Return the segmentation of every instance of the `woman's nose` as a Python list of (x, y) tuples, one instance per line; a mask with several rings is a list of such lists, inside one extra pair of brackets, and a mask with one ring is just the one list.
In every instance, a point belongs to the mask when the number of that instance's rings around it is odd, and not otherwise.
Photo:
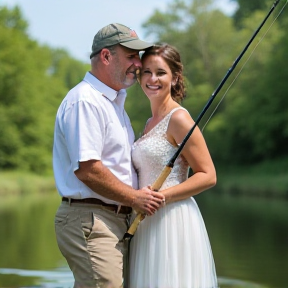
[(151, 81), (156, 82), (158, 79), (157, 75), (152, 73), (151, 76)]

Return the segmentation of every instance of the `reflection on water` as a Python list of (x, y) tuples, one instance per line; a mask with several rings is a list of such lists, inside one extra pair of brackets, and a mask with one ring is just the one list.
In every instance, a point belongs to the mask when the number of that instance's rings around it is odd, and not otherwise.
[(288, 235), (288, 216), (287, 201), (267, 199), (258, 199), (246, 197), (232, 197), (222, 196), (215, 193), (206, 192), (199, 196), (197, 200), (203, 215), (211, 242), (216, 264), (217, 274), (225, 277), (262, 284), (262, 285), (275, 288), (283, 288), (288, 287), (288, 251), (287, 247)]
[(21, 280), (21, 278), (25, 279), (29, 278), (29, 277), (33, 279), (37, 278), (36, 282), (33, 281), (34, 285), (29, 287), (61, 288), (68, 288), (73, 287), (74, 282), (72, 274), (68, 268), (62, 268), (64, 269), (59, 269), (52, 271), (29, 270), (13, 269), (0, 269), (0, 274), (6, 275), (10, 275), (10, 277), (19, 277), (19, 284)]
[[(288, 233), (288, 215), (287, 202), (246, 198), (234, 198), (221, 196), (212, 191), (197, 196), (196, 200), (202, 212), (210, 238), (221, 288), (283, 288), (288, 287), (288, 251), (287, 247)], [(0, 202), (0, 287), (38, 287), (61, 288), (73, 287), (73, 277), (57, 247), (54, 231), (54, 216), (60, 200), (57, 194), (53, 195), (42, 195)]]
[[(11, 269), (0, 269), (0, 274), (15, 275), (27, 278), (28, 277), (38, 278), (38, 284), (29, 287), (57, 288), (69, 288), (73, 287), (72, 273), (67, 269), (59, 269), (55, 271), (35, 271), (31, 270)], [(223, 278), (219, 277), (218, 281), (220, 286), (224, 288), (265, 288), (265, 287), (257, 284), (245, 281), (242, 281), (234, 279)]]
[(250, 282), (246, 281), (242, 281), (237, 279), (224, 278), (220, 277), (218, 279), (219, 286), (223, 288), (223, 287), (226, 288), (267, 288), (269, 287), (265, 286)]

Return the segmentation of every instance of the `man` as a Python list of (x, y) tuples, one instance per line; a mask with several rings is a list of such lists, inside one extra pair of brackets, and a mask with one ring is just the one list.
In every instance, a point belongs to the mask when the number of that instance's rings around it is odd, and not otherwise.
[(127, 224), (132, 208), (148, 215), (153, 215), (165, 200), (163, 194), (151, 191), (147, 188), (137, 190), (137, 178), (131, 162), (131, 147), (134, 141), (134, 134), (128, 117), (124, 109), (127, 88), (135, 82), (137, 70), (141, 68), (139, 52), (152, 45), (139, 39), (135, 31), (121, 24), (110, 24), (99, 31), (94, 37), (91, 56), (91, 71), (87, 72), (82, 82), (69, 91), (58, 109), (55, 126), (53, 154), (53, 167), (57, 189), (62, 198), (62, 202), (56, 214), (55, 223), (56, 235), (59, 248), (66, 259), (75, 278), (75, 287), (123, 287), (123, 260), (127, 255), (127, 248), (121, 239), (128, 228)]

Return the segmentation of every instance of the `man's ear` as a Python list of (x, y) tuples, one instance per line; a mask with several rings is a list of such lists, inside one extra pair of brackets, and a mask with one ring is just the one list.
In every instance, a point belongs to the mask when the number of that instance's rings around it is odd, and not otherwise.
[(109, 50), (105, 48), (103, 49), (102, 49), (100, 53), (101, 61), (106, 65), (108, 65), (110, 61), (110, 57), (111, 55)]

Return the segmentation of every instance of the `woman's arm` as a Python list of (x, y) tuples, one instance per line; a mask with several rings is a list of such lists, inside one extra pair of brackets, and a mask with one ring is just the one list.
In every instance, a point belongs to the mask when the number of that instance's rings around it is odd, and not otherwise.
[[(185, 199), (198, 194), (209, 188), (213, 187), (216, 183), (216, 171), (204, 138), (199, 128), (197, 126), (186, 143), (180, 155), (184, 157), (193, 171), (193, 175), (182, 183), (161, 191), (166, 196), (166, 203), (173, 202)], [(184, 138), (195, 123), (187, 111), (180, 109), (175, 111), (171, 117), (167, 131), (167, 138), (169, 142), (176, 146), (183, 141)]]

